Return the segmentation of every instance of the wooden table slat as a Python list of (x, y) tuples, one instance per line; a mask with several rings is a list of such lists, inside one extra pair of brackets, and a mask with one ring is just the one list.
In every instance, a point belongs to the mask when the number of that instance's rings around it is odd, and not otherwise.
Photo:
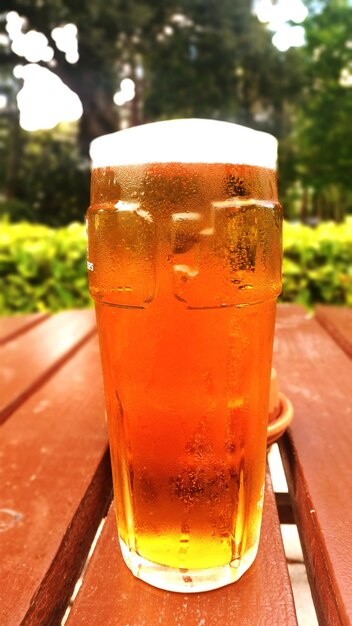
[[(54, 375), (20, 406), (0, 428), (0, 522), (1, 526), (0, 539), (0, 625), (5, 626), (59, 624), (99, 523), (111, 499), (111, 478), (104, 410), (104, 402), (97, 340), (96, 335), (77, 351)], [(74, 331), (80, 325), (87, 327), (85, 316), (79, 314), (76, 325), (70, 324)]]
[(291, 626), (297, 623), (291, 587), (286, 566), (274, 497), (270, 481), (267, 475), (263, 521), (260, 545), (257, 557), (252, 567), (235, 583), (207, 593), (172, 593), (157, 589), (134, 577), (123, 562), (118, 542), (114, 511), (111, 509), (105, 526), (68, 619), (67, 626), (77, 626), (95, 624), (103, 624), (107, 626), (153, 626), (160, 624), (167, 626), (177, 626), (181, 624), (189, 626), (219, 626), (238, 624), (242, 626), (279, 625)]
[(351, 398), (352, 362), (320, 325), (300, 308), (292, 307), (279, 307), (277, 320), (274, 363), (277, 368), (281, 389), (291, 399), (294, 409), (294, 418), (287, 435), (281, 440), (280, 445), (297, 523), (300, 535), (313, 596), (320, 624), (328, 626), (352, 624), (352, 569), (351, 564), (352, 542), (352, 508), (350, 504), (352, 489), (351, 455), (352, 447), (352, 405)]
[(32, 313), (34, 314), (20, 315), (15, 315), (11, 317), (0, 317), (0, 345), (4, 344), (25, 331), (45, 320), (50, 315), (47, 313)]
[(318, 321), (347, 354), (352, 358), (352, 319), (351, 308), (332, 306), (317, 306), (315, 312), (315, 316)]
[(31, 329), (23, 335), (12, 340), (2, 347), (1, 354), (0, 387), (1, 391), (0, 400), (0, 423), (6, 419), (16, 407), (31, 393), (50, 376), (53, 371), (83, 342), (95, 331), (95, 319), (93, 310), (81, 311), (65, 311), (54, 316)]
[[(100, 364), (93, 311), (70, 311), (32, 324), (28, 318), (0, 336), (7, 340), (1, 350), (2, 373), (0, 379), (3, 408), (0, 438), (0, 626), (58, 625), (97, 527), (111, 496), (111, 477), (109, 468)], [(320, 626), (352, 626), (352, 511), (348, 496), (352, 491), (351, 451), (352, 447), (352, 361), (347, 357), (346, 340), (350, 341), (351, 310), (318, 309), (316, 321), (295, 305), (279, 306), (277, 323), (274, 364), (277, 368), (280, 387), (293, 403), (294, 419), (288, 433), (279, 441)], [(267, 483), (260, 549), (255, 563), (237, 583), (209, 593), (184, 595), (160, 591), (134, 578), (123, 563), (118, 544), (114, 516), (111, 510), (68, 620), (68, 625), (147, 626), (185, 624), (189, 626), (273, 625), (277, 626), (297, 624), (273, 493)]]

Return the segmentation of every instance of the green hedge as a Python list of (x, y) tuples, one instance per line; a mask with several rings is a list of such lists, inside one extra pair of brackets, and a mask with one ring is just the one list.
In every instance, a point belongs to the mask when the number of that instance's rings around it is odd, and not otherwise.
[(86, 238), (85, 229), (82, 224), (74, 223), (66, 227), (56, 229), (40, 225), (32, 225), (27, 223), (11, 224), (4, 222), (0, 224), (0, 280), (2, 284), (0, 292), (0, 314), (8, 314), (12, 312), (57, 311), (61, 309), (88, 307), (91, 303), (87, 287), (86, 266)]
[[(56, 311), (66, 308), (86, 307), (92, 305), (87, 288), (86, 265), (86, 240), (85, 229), (82, 224), (75, 223), (63, 228), (54, 229), (47, 226), (1, 222), (0, 227), (0, 315), (9, 314), (13, 312)], [(299, 302), (309, 307), (318, 302), (335, 304), (352, 305), (352, 218), (348, 218), (343, 224), (324, 223), (314, 229), (298, 224), (284, 223), (284, 286), (281, 300), (289, 302)]]
[(348, 217), (342, 224), (336, 224), (332, 222), (324, 222), (315, 228), (311, 228), (300, 224), (284, 223), (284, 253), (283, 272), (284, 276), (282, 300), (288, 302), (299, 302), (310, 308), (317, 303), (321, 303), (352, 306), (352, 218)]

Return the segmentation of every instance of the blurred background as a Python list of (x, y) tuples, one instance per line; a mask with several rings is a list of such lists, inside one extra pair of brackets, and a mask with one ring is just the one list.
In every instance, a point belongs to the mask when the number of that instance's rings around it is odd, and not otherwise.
[(0, 16), (0, 281), (0, 315), (90, 306), (86, 276), (84, 215), (89, 203), (89, 144), (96, 136), (138, 124), (170, 118), (199, 117), (227, 120), (272, 133), (279, 139), (279, 187), (286, 220), (284, 227), (284, 284), (282, 301), (297, 301), (312, 309), (317, 302), (352, 306), (352, 0), (109, 0), (3, 0)]

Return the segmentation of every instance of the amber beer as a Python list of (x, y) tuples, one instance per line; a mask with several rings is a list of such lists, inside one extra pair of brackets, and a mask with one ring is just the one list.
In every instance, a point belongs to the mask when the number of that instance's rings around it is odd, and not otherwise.
[(237, 580), (254, 560), (258, 545), (263, 503), (268, 404), (276, 299), (281, 287), (281, 209), (278, 203), (275, 167), (276, 144), (273, 137), (227, 123), (196, 120), (183, 120), (149, 125), (103, 137), (94, 142), (91, 199), (88, 215), (88, 261), (90, 290), (95, 302), (105, 387), (109, 435), (120, 543), (124, 560), (135, 575), (156, 586), (175, 591), (201, 591), (215, 588)]

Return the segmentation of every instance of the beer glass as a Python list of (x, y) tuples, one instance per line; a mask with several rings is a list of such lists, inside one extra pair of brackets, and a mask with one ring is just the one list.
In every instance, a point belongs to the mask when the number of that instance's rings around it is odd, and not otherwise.
[(278, 202), (276, 178), (276, 140), (272, 136), (226, 122), (190, 119), (161, 122), (125, 130), (96, 139), (91, 146), (92, 168), (91, 205), (88, 211), (88, 268), (90, 291), (95, 303), (105, 390), (107, 415), (119, 539), (124, 560), (134, 575), (162, 589), (187, 592), (210, 590), (236, 581), (254, 561), (258, 546), (263, 503), (269, 391), (276, 300), (281, 288), (281, 208)]

